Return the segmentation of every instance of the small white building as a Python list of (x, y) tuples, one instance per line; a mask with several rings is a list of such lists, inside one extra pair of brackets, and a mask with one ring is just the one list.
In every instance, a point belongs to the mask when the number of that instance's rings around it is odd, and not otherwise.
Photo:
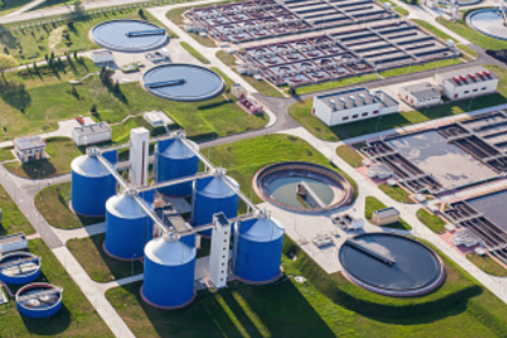
[(104, 121), (99, 123), (85, 126), (75, 127), (72, 131), (72, 138), (77, 146), (86, 146), (103, 142), (110, 141), (112, 138), (112, 130)]
[(153, 127), (163, 127), (167, 125), (171, 125), (175, 123), (174, 122), (171, 118), (169, 118), (165, 112), (161, 111), (149, 111), (151, 112), (147, 112), (143, 113), (143, 118)]
[(230, 90), (231, 95), (237, 99), (243, 98), (247, 96), (247, 94), (248, 94), (246, 89), (238, 83), (236, 83), (231, 85)]
[(96, 64), (113, 63), (114, 61), (114, 56), (112, 52), (108, 50), (102, 50), (92, 51), (91, 53), (91, 57), (92, 61)]
[(357, 121), (398, 112), (399, 103), (387, 94), (380, 90), (373, 92), (365, 88), (356, 88), (336, 92), (329, 94), (315, 96), (313, 101), (312, 114), (316, 116), (329, 126), (333, 126)]
[(420, 107), (426, 107), (435, 105), (441, 103), (441, 93), (439, 87), (436, 86), (428, 82), (419, 83), (399, 88), (399, 98), (407, 103), (413, 107), (419, 108)]
[(46, 144), (44, 140), (39, 136), (27, 136), (29, 137), (15, 138), (13, 142), (14, 144), (14, 149), (17, 156), (21, 163), (39, 160), (45, 158), (45, 154)]
[(478, 66), (474, 67), (448, 72), (435, 75), (435, 80), (438, 85), (443, 87), (445, 96), (452, 100), (458, 100), (496, 92), (499, 79), (497, 75), (483, 67)]

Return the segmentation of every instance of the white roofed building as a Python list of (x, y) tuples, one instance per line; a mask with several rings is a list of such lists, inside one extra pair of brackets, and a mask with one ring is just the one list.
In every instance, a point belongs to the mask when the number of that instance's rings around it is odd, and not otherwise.
[(365, 88), (357, 88), (338, 91), (333, 93), (315, 96), (313, 102), (312, 113), (327, 125), (332, 126), (353, 122), (398, 112), (399, 103), (387, 94), (380, 90), (373, 92)]
[(435, 80), (438, 85), (443, 87), (445, 96), (452, 100), (464, 99), (486, 94), (496, 93), (498, 84), (499, 78), (496, 74), (481, 66), (474, 67), (437, 74), (435, 76)]
[(27, 137), (15, 138), (13, 142), (14, 144), (14, 149), (17, 156), (21, 163), (39, 160), (45, 158), (45, 154), (46, 144), (44, 140), (39, 136), (29, 136)]
[(77, 127), (73, 129), (72, 134), (72, 138), (77, 146), (86, 146), (90, 145), (104, 142), (111, 141), (112, 137), (112, 129), (104, 122), (100, 122), (100, 123), (89, 125)]

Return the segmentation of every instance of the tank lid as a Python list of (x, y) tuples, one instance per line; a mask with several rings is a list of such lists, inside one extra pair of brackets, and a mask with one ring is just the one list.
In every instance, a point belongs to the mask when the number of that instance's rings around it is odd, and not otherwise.
[(279, 238), (284, 235), (285, 230), (283, 226), (280, 222), (266, 214), (260, 213), (258, 217), (252, 221), (255, 222), (248, 227), (248, 220), (245, 225), (245, 230), (241, 229), (241, 224), (239, 224), (240, 232), (243, 237), (253, 241), (260, 242), (267, 242), (275, 240)]
[(112, 174), (108, 170), (99, 160), (97, 156), (83, 155), (76, 158), (72, 161), (71, 166), (72, 171), (80, 175), (88, 177), (102, 177), (107, 176)]
[(126, 193), (124, 193), (110, 197), (106, 203), (106, 208), (107, 212), (119, 218), (130, 219), (135, 219), (147, 217), (146, 213), (144, 211), (135, 200), (133, 195), (130, 192), (130, 190), (126, 190)]
[[(209, 181), (207, 185), (200, 191), (200, 193), (209, 197), (222, 198), (228, 197), (232, 196), (236, 194), (236, 190), (239, 190), (239, 184), (234, 179), (230, 177), (225, 175), (225, 170), (220, 168), (215, 169), (213, 178)], [(234, 186), (234, 190), (224, 181), (227, 180)]]
[[(195, 153), (191, 151), (187, 145), (182, 141), (180, 137), (175, 137), (174, 141), (162, 152), (163, 156), (176, 159), (185, 159), (189, 158), (196, 157)], [(192, 148), (196, 151), (200, 150), (197, 144), (189, 140), (186, 141), (192, 146)]]
[(178, 236), (174, 234), (165, 234), (164, 236), (150, 241), (145, 247), (145, 257), (155, 263), (167, 266), (176, 266), (188, 263), (196, 258), (196, 249), (187, 245), (179, 240)]

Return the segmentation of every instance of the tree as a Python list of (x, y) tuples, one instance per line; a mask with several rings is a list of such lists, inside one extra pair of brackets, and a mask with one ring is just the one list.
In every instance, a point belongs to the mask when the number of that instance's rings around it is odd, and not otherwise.
[(73, 13), (75, 16), (79, 16), (83, 15), (85, 10), (83, 5), (81, 1), (80, 0), (76, 0), (74, 3), (73, 8)]
[(5, 77), (5, 72), (10, 69), (15, 67), (19, 64), (18, 63), (12, 56), (4, 54), (0, 54), (0, 72), (5, 83), (7, 83), (7, 81)]

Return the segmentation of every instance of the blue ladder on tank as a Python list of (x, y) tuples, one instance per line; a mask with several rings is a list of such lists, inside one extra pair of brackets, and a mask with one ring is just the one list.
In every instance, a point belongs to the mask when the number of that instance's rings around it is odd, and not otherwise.
[(128, 32), (125, 34), (129, 37), (138, 37), (156, 35), (162, 35), (166, 33), (166, 30), (164, 29), (155, 29), (153, 30), (144, 30)]
[(182, 85), (186, 83), (186, 80), (184, 79), (176, 79), (178, 80), (174, 80), (159, 82), (149, 83), (145, 84), (146, 87), (152, 89), (175, 86)]

